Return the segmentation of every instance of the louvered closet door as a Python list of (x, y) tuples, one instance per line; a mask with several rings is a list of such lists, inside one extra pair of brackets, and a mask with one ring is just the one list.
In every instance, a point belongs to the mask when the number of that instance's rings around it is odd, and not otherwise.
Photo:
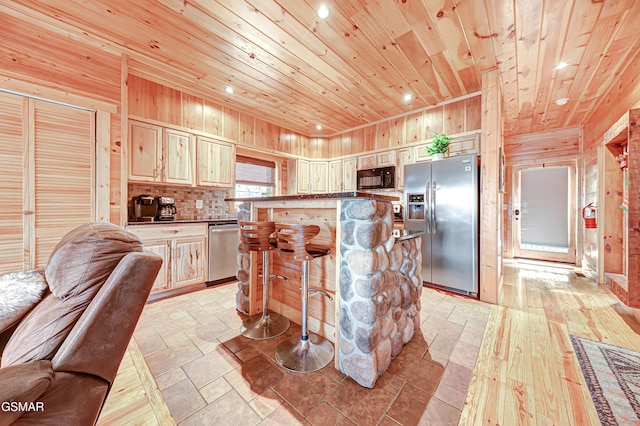
[(69, 231), (81, 224), (91, 221), (94, 216), (93, 198), (95, 153), (95, 112), (42, 101), (30, 100), (33, 104), (33, 124), (34, 128), (31, 153), (33, 164), (33, 208), (35, 212), (33, 219), (33, 235), (30, 239), (33, 267), (44, 267), (52, 250), (60, 239)]
[(0, 92), (0, 192), (2, 199), (0, 203), (0, 273), (25, 269), (23, 222), (23, 185), (24, 177), (23, 154), (23, 112), (26, 99), (15, 95)]

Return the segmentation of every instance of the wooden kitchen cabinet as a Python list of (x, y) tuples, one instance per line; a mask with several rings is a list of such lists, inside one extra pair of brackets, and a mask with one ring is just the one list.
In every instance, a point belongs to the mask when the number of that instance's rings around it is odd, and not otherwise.
[(207, 249), (208, 233), (208, 227), (207, 223), (183, 224), (172, 224), (134, 225), (126, 227), (128, 231), (136, 235), (142, 240), (145, 251), (157, 254), (163, 259), (163, 265), (153, 286), (152, 293), (165, 291), (189, 285), (206, 282), (206, 276), (208, 257)]
[(391, 150), (387, 151), (362, 155), (357, 158), (357, 170), (389, 166), (394, 165), (396, 160), (396, 150)]
[(356, 191), (356, 167), (357, 157), (352, 157), (339, 160), (328, 161), (328, 192), (345, 192)]
[(299, 159), (287, 160), (287, 170), (288, 174), (287, 185), (288, 194), (324, 193), (328, 191), (328, 161), (311, 161)]
[(148, 182), (160, 182), (193, 185), (195, 181), (194, 176), (194, 166), (195, 156), (193, 144), (193, 136), (188, 133), (143, 122), (129, 121), (129, 138), (130, 148), (129, 171), (129, 180)]
[(297, 159), (287, 160), (287, 170), (288, 174), (287, 185), (288, 194), (305, 194), (310, 192), (310, 162), (307, 160)]
[(357, 159), (357, 169), (359, 170), (366, 169), (370, 169), (376, 167), (377, 163), (377, 157), (375, 153), (371, 153), (373, 154), (369, 154), (358, 156)]
[[(171, 279), (169, 273), (170, 269), (169, 266), (171, 262), (171, 240), (161, 239), (159, 240), (147, 240), (143, 241), (144, 247), (144, 251), (156, 254), (162, 258), (162, 264), (152, 288), (151, 292), (158, 292), (170, 288)], [(129, 232), (135, 233), (130, 227)]]
[(198, 174), (197, 184), (201, 186), (233, 187), (235, 182), (235, 145), (213, 139), (197, 137), (197, 152)]
[(206, 277), (205, 276), (206, 266), (205, 262), (207, 247), (207, 234), (197, 236), (174, 239), (172, 249), (173, 257), (172, 259), (173, 287), (179, 287), (204, 282)]
[(352, 157), (350, 158), (346, 158), (342, 160), (343, 171), (342, 174), (342, 190), (346, 192), (355, 191), (357, 190), (357, 173), (356, 169), (357, 161), (356, 157)]
[(405, 165), (413, 163), (413, 148), (405, 148), (397, 151), (397, 156), (396, 179), (396, 190), (401, 191), (404, 189), (405, 176), (404, 175), (404, 169)]
[(382, 167), (395, 165), (396, 161), (396, 150), (387, 151), (376, 153), (376, 167)]
[[(480, 153), (480, 142), (479, 133), (472, 133), (454, 137), (451, 139), (448, 152), (444, 157), (450, 157), (475, 153)], [(418, 162), (431, 159), (431, 157), (425, 149), (432, 143), (427, 144), (414, 147), (414, 161)]]
[(129, 180), (149, 182), (159, 182), (161, 179), (162, 157), (162, 127), (146, 123), (133, 121), (129, 121), (129, 144), (130, 148), (129, 163)]
[(343, 187), (343, 160), (334, 160), (328, 162), (328, 192), (341, 192)]
[(192, 185), (195, 183), (195, 155), (193, 137), (191, 134), (171, 129), (164, 129), (163, 134), (164, 138), (163, 149), (163, 167), (162, 172), (163, 181), (169, 183), (187, 184)]
[(309, 166), (309, 175), (310, 193), (328, 193), (328, 161), (310, 161)]

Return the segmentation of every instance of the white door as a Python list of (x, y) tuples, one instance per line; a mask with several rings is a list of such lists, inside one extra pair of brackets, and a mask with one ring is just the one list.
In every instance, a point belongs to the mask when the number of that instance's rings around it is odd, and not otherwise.
[(513, 218), (515, 242), (514, 247), (514, 253), (516, 257), (571, 263), (575, 263), (576, 252), (575, 237), (575, 226), (576, 168), (574, 162), (565, 162), (543, 165), (514, 167), (514, 197)]

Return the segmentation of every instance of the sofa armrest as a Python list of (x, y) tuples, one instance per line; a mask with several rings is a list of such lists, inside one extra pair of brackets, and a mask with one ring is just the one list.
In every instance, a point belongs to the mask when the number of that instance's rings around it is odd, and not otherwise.
[[(38, 407), (37, 401), (45, 392), (49, 388), (54, 377), (51, 361), (47, 360), (41, 360), (0, 368), (0, 400), (3, 424), (10, 424), (17, 419), (21, 417), (24, 412)], [(23, 411), (19, 411), (16, 403), (35, 403)], [(14, 405), (10, 405), (13, 401)]]
[(51, 361), (55, 370), (89, 374), (102, 378), (108, 383), (112, 383), (162, 263), (160, 256), (145, 252), (130, 252), (120, 262), (91, 302)]

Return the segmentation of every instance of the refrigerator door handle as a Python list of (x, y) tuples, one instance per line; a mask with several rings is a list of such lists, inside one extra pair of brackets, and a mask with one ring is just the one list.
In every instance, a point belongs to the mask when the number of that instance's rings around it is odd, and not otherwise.
[(431, 209), (432, 219), (432, 223), (433, 233), (434, 235), (437, 231), (436, 226), (436, 208), (435, 210), (436, 202), (436, 183), (437, 182), (433, 181), (431, 186), (432, 194), (430, 198), (431, 204), (430, 211)]
[(431, 181), (428, 181), (426, 185), (426, 191), (427, 199), (424, 205), (426, 210), (425, 214), (426, 220), (427, 233), (431, 234), (431, 211), (430, 207), (431, 187)]

